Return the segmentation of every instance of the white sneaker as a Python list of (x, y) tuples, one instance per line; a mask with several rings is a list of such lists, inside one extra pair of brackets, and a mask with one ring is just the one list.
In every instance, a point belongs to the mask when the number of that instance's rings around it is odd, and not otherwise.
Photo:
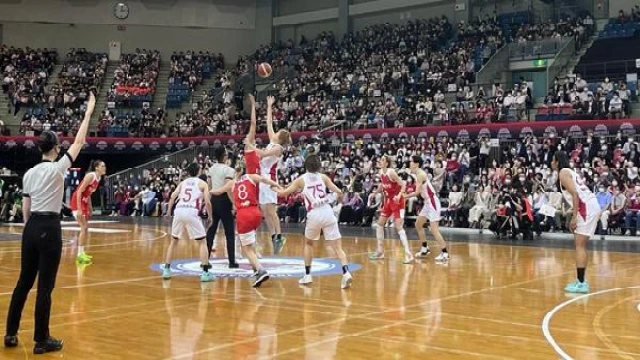
[(348, 270), (344, 275), (343, 273), (341, 284), (341, 288), (344, 289), (350, 288), (351, 284), (353, 279), (351, 274)]
[(415, 257), (418, 258), (426, 258), (430, 253), (431, 252), (429, 248), (428, 247), (426, 248), (421, 248), (421, 250), (415, 254)]
[(403, 264), (411, 264), (415, 262), (415, 260), (414, 256), (410, 253), (405, 253), (405, 258), (404, 256)]
[(448, 251), (447, 253), (443, 252), (441, 252), (435, 259), (436, 262), (445, 262), (449, 261), (450, 257)]
[(313, 280), (311, 275), (305, 275), (299, 280), (299, 284), (301, 285), (305, 285), (310, 284), (314, 281)]

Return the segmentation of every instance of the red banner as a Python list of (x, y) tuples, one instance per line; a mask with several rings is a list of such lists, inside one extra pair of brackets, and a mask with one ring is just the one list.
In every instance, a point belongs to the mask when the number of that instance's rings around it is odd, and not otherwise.
[(128, 92), (133, 95), (139, 96), (146, 95), (152, 93), (152, 89), (147, 87), (117, 86), (116, 91), (118, 95), (122, 95), (127, 92)]
[[(532, 135), (544, 137), (566, 135), (573, 137), (583, 137), (589, 130), (600, 136), (614, 134), (620, 131), (627, 135), (637, 134), (636, 127), (640, 127), (640, 119), (625, 119), (623, 120), (588, 120), (572, 121), (524, 122), (500, 124), (481, 124), (473, 125), (372, 129), (342, 131), (336, 130), (327, 131), (320, 134), (316, 132), (298, 132), (292, 134), (294, 140), (312, 142), (317, 141), (316, 135), (328, 140), (341, 141), (343, 136), (347, 142), (360, 138), (368, 142), (386, 138), (411, 137), (432, 137), (441, 138), (445, 136), (462, 141), (483, 137), (507, 140), (521, 138), (527, 135)], [(200, 137), (152, 138), (106, 138), (92, 137), (87, 140), (89, 151), (100, 152), (139, 151), (148, 151), (153, 152), (161, 149), (165, 151), (176, 151), (191, 146), (208, 146), (222, 144), (231, 144), (243, 141), (245, 135), (213, 135)], [(27, 147), (35, 147), (35, 139), (31, 137), (0, 137), (0, 148), (5, 148), (23, 145)], [(72, 137), (62, 138), (62, 147), (67, 147), (73, 141)], [(268, 140), (265, 133), (257, 135), (257, 142), (261, 143)]]

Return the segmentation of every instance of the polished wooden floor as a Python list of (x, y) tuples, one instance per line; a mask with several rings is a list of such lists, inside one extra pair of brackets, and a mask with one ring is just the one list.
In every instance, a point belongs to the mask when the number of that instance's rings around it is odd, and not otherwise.
[[(166, 282), (150, 266), (161, 261), (167, 241), (167, 224), (147, 225), (115, 222), (92, 224), (89, 252), (94, 258), (94, 264), (81, 268), (74, 263), (74, 240), (78, 233), (73, 224), (66, 224), (63, 234), (66, 241), (54, 299), (50, 333), (66, 341), (64, 352), (37, 358), (92, 359), (391, 359), (459, 358), (504, 359), (639, 359), (640, 352), (640, 253), (592, 252), (588, 274), (592, 291), (588, 296), (567, 297), (561, 289), (575, 277), (572, 250), (459, 242), (450, 234), (452, 260), (448, 266), (436, 265), (431, 258), (412, 265), (402, 265), (398, 241), (389, 242), (386, 261), (370, 262), (366, 255), (376, 247), (372, 238), (344, 237), (344, 244), (352, 262), (363, 266), (353, 273), (355, 280), (351, 290), (340, 291), (340, 275), (316, 276), (311, 287), (301, 288), (296, 277), (272, 279), (256, 292), (247, 278), (220, 278), (215, 282), (202, 285), (197, 277), (180, 275)], [(0, 227), (0, 274), (0, 320), (4, 323), (11, 293), (19, 272), (21, 227)], [(20, 336), (21, 346), (15, 349), (0, 349), (0, 359), (31, 359), (34, 297), (32, 293), (25, 309)], [(300, 257), (303, 243), (298, 235), (291, 233), (283, 256)], [(183, 242), (176, 253), (176, 259), (194, 258), (198, 254), (192, 242)], [(266, 258), (271, 250), (266, 234), (261, 234)], [(322, 241), (318, 245), (317, 257), (329, 256)], [(225, 254), (221, 244), (217, 254)]]

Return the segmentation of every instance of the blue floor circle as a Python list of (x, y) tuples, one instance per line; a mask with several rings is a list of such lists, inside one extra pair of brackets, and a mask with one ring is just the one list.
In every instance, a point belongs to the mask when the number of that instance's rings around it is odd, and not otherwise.
[[(300, 277), (304, 275), (304, 259), (300, 257), (264, 257), (259, 261), (265, 269), (270, 273), (271, 277)], [(247, 259), (241, 259), (237, 260), (240, 266), (238, 269), (229, 269), (228, 264), (228, 259), (210, 259), (212, 267), (211, 271), (216, 277), (239, 278), (247, 278), (252, 277), (254, 273)], [(311, 273), (314, 276), (336, 275), (342, 273), (340, 261), (336, 259), (324, 258), (313, 258)], [(201, 273), (200, 262), (196, 257), (191, 259), (174, 260), (171, 264), (172, 275), (200, 276)], [(349, 263), (349, 269), (352, 273), (362, 267), (358, 264)], [(152, 264), (151, 269), (158, 272), (162, 272), (162, 264)]]

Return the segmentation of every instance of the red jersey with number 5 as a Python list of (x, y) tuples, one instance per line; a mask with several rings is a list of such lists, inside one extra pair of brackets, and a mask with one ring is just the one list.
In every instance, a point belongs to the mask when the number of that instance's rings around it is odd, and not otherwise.
[(243, 175), (237, 182), (236, 180), (233, 190), (233, 200), (237, 210), (244, 208), (253, 207), (258, 207), (258, 193), (257, 186), (248, 175)]

